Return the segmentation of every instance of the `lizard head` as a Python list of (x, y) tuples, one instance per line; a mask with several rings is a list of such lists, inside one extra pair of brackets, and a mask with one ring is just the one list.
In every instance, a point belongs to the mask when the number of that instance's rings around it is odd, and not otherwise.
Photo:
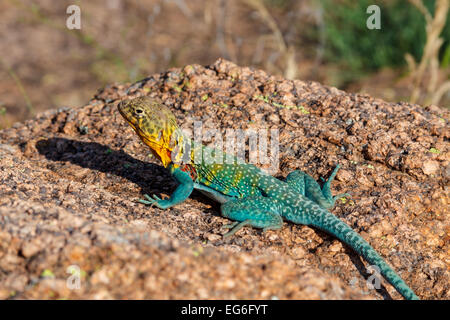
[(183, 145), (183, 136), (176, 122), (176, 119), (170, 109), (157, 100), (149, 97), (139, 97), (132, 99), (123, 101), (119, 103), (118, 108), (119, 112), (136, 132), (143, 142), (151, 148), (152, 152), (163, 164), (166, 168), (172, 161), (172, 154), (177, 146)]

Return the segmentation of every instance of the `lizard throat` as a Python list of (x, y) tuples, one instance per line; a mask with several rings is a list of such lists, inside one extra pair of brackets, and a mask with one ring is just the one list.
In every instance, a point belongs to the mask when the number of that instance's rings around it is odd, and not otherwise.
[(172, 151), (168, 148), (162, 145), (158, 144), (142, 135), (139, 134), (139, 135), (141, 139), (146, 145), (150, 147), (152, 154), (162, 162), (163, 166), (167, 168), (172, 162), (171, 155), (172, 155)]
[(171, 163), (175, 168), (183, 166), (184, 148), (184, 136), (180, 135), (176, 136), (170, 135), (174, 138), (165, 139), (161, 138), (157, 143), (153, 137), (149, 138), (140, 129), (135, 129), (138, 135), (145, 144), (150, 147), (153, 155), (161, 161), (166, 169)]

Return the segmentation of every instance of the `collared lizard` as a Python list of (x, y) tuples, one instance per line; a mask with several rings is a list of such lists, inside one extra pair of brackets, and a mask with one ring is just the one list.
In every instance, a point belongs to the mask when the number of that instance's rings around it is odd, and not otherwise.
[(274, 230), (282, 227), (283, 219), (294, 223), (316, 227), (338, 238), (366, 259), (370, 264), (378, 267), (382, 275), (407, 299), (419, 299), (416, 295), (374, 249), (356, 232), (345, 223), (327, 210), (334, 206), (335, 200), (345, 195), (331, 196), (330, 185), (340, 166), (335, 168), (328, 180), (321, 187), (312, 177), (298, 170), (292, 172), (282, 181), (269, 175), (254, 165), (240, 162), (236, 157), (191, 141), (182, 132), (169, 108), (154, 99), (146, 97), (140, 97), (120, 102), (118, 108), (121, 114), (136, 132), (143, 142), (150, 147), (152, 152), (170, 172), (179, 185), (168, 199), (161, 199), (155, 195), (151, 197), (145, 194), (146, 200), (139, 200), (145, 204), (155, 205), (163, 210), (183, 202), (195, 188), (221, 204), (221, 214), (234, 222), (226, 226), (230, 231), (223, 236), (228, 237), (246, 225), (267, 230)]

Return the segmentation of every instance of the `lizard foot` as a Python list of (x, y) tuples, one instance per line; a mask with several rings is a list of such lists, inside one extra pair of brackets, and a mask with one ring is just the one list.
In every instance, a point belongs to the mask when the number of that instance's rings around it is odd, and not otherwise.
[(234, 225), (230, 231), (223, 235), (223, 237), (224, 239), (229, 237), (233, 235), (238, 231), (245, 226), (250, 224), (251, 222), (251, 220), (245, 220), (241, 222), (237, 222), (230, 225)]
[(351, 200), (351, 194), (347, 193), (341, 193), (343, 194), (339, 194), (333, 197), (333, 203), (337, 200), (345, 197), (346, 198), (350, 198)]
[(153, 205), (153, 204), (159, 208), (164, 209), (166, 209), (171, 206), (169, 201), (167, 200), (162, 199), (155, 195), (154, 194), (151, 198), (149, 195), (145, 194), (144, 193), (144, 197), (148, 200), (139, 199), (138, 202), (148, 205)]
[(230, 229), (236, 226), (236, 225), (240, 222), (236, 221), (235, 222), (228, 224), (222, 226), (221, 228), (226, 229)]

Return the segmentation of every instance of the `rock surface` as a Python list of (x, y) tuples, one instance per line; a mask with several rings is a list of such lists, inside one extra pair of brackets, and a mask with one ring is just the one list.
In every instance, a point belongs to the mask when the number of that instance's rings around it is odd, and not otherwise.
[(422, 299), (449, 299), (450, 268), (449, 181), (449, 112), (432, 106), (426, 108), (405, 103), (391, 104), (365, 95), (351, 94), (313, 82), (291, 81), (269, 75), (262, 71), (239, 67), (225, 60), (219, 60), (209, 67), (191, 65), (152, 76), (132, 85), (114, 85), (104, 88), (84, 108), (52, 110), (0, 132), (0, 299), (142, 298), (163, 299), (379, 299), (402, 298), (384, 279), (380, 290), (369, 290), (364, 281), (370, 276), (359, 257), (335, 238), (312, 228), (286, 223), (281, 230), (264, 232), (246, 227), (230, 239), (222, 240), (223, 225), (230, 222), (219, 215), (219, 206), (197, 193), (180, 205), (164, 211), (137, 203), (144, 193), (167, 195), (175, 188), (175, 183), (121, 117), (116, 107), (119, 100), (140, 95), (157, 96), (173, 110), (181, 127), (192, 130), (193, 120), (200, 120), (205, 128), (218, 128), (223, 135), (228, 128), (279, 129), (280, 159), (277, 177), (285, 177), (291, 170), (301, 169), (317, 179), (328, 176), (338, 162), (342, 167), (332, 187), (333, 193), (350, 192), (353, 199), (338, 202), (332, 211), (356, 230), (380, 253)]

